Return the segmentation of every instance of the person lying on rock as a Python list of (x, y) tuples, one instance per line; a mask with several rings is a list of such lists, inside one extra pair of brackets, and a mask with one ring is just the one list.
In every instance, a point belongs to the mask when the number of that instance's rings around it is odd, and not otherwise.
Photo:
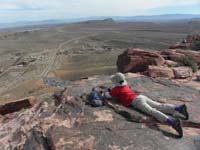
[(184, 136), (183, 135), (180, 119), (176, 118), (173, 118), (165, 114), (173, 114), (176, 112), (178, 112), (185, 116), (186, 121), (189, 117), (189, 113), (188, 115), (186, 104), (175, 106), (177, 105), (169, 104), (165, 104), (154, 101), (146, 96), (142, 95), (138, 95), (129, 87), (125, 78), (124, 74), (120, 73), (116, 73), (116, 74), (111, 76), (110, 78), (113, 83), (116, 86), (107, 92), (105, 92), (105, 97), (108, 98), (115, 98), (119, 99), (121, 103), (125, 106), (131, 106), (131, 105), (141, 111), (156, 118), (157, 120), (161, 122), (166, 123), (171, 126), (178, 132), (179, 136), (180, 137)]

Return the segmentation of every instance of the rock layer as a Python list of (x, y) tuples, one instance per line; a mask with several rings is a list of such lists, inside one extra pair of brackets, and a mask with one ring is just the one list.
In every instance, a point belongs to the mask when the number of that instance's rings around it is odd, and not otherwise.
[[(111, 108), (106, 106), (97, 108), (94, 108), (89, 105), (86, 105), (84, 95), (90, 92), (93, 87), (101, 85), (108, 87), (112, 86), (109, 82), (109, 76), (98, 76), (84, 80), (71, 82), (67, 85), (66, 90), (62, 92), (63, 96), (61, 101), (57, 101), (56, 106), (53, 97), (45, 99), (30, 109), (6, 115), (4, 120), (0, 124), (0, 149), (5, 150), (9, 149), (12, 150), (16, 149), (25, 150), (39, 150), (43, 149), (54, 150), (83, 150), (122, 149), (130, 150), (135, 149), (145, 149), (152, 150), (157, 149), (168, 150), (172, 147), (177, 150), (198, 150), (200, 145), (198, 141), (200, 140), (198, 136), (200, 132), (199, 128), (183, 128), (184, 132), (184, 137), (178, 140), (170, 127), (166, 125), (162, 125), (157, 122), (147, 123), (136, 123), (125, 117), (130, 113), (139, 116), (149, 118), (146, 115), (131, 108), (126, 108), (115, 103), (113, 104), (120, 110), (121, 114), (117, 113)], [(187, 86), (180, 86), (166, 79), (154, 79), (146, 77), (131, 77), (128, 75), (127, 80), (132, 89), (153, 99), (162, 102), (178, 104), (186, 103), (188, 110), (190, 113), (190, 121), (200, 121), (199, 115), (200, 111), (199, 109), (200, 103), (199, 99), (200, 95), (198, 91)]]
[(173, 69), (173, 73), (174, 71), (175, 78), (179, 79), (183, 79), (189, 77), (191, 77), (193, 74), (193, 72), (191, 68), (189, 67), (176, 67), (174, 68)]
[[(200, 65), (200, 52), (187, 50), (175, 49), (171, 49), (160, 51), (153, 51), (155, 52), (134, 48), (130, 49), (125, 50), (125, 52), (118, 56), (117, 65), (117, 67), (118, 71), (123, 73), (132, 72), (132, 73), (141, 72), (152, 77), (165, 77), (172, 78), (174, 77), (182, 79), (185, 78), (190, 77), (193, 75), (189, 68), (185, 69), (177, 69), (176, 67), (181, 65), (185, 65), (185, 64), (181, 64), (184, 59), (188, 58), (187, 62), (185, 63), (189, 63), (194, 66), (195, 65), (195, 71), (197, 70)], [(175, 67), (174, 71), (171, 70)], [(183, 72), (183, 75), (179, 74)], [(190, 63), (196, 63), (193, 65), (193, 64)], [(191, 62), (189, 62), (190, 58)], [(187, 71), (187, 76), (186, 74)]]
[(177, 49), (169, 49), (165, 50), (161, 51), (161, 52), (160, 54), (165, 57), (165, 58), (170, 60), (177, 61), (178, 58), (188, 56), (192, 57), (197, 63), (199, 66), (200, 64), (200, 52), (196, 51), (187, 50)]
[(145, 50), (134, 48), (132, 49), (128, 49), (122, 54), (118, 56), (117, 65), (118, 71), (125, 73), (130, 72), (142, 72), (147, 70), (149, 65), (153, 65), (160, 66), (164, 64), (165, 62), (164, 58), (160, 55), (155, 52)]
[(167, 67), (159, 66), (149, 66), (148, 69), (148, 75), (151, 77), (155, 77), (153, 78), (159, 77), (174, 78), (174, 74), (172, 69)]
[(0, 114), (3, 115), (15, 112), (20, 110), (23, 109), (32, 107), (37, 101), (36, 97), (32, 96), (30, 97), (23, 98), (21, 99), (11, 101), (13, 102), (7, 103), (5, 104), (0, 106)]

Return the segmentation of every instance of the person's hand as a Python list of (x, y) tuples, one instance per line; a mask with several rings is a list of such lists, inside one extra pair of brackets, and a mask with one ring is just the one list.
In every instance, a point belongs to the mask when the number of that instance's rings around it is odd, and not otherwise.
[(106, 92), (104, 92), (104, 96), (107, 100), (108, 99), (112, 98), (109, 93), (108, 91)]

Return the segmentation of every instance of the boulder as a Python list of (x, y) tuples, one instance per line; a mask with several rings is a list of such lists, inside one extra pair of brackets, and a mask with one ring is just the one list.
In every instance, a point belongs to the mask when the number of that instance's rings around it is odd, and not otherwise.
[(33, 96), (29, 97), (28, 97), (20, 99), (7, 103), (3, 105), (0, 105), (0, 114), (3, 115), (15, 112), (20, 110), (24, 108), (29, 108), (31, 107), (36, 103), (37, 99)]
[(175, 49), (171, 50), (173, 49), (166, 49), (168, 50), (164, 50), (159, 53), (167, 60), (175, 61), (176, 62), (179, 58), (184, 57), (185, 57), (185, 54), (179, 53), (179, 50)]
[(190, 77), (193, 75), (193, 72), (191, 68), (190, 67), (180, 66), (182, 67), (177, 67), (173, 68), (173, 73), (174, 71), (175, 78), (180, 79), (182, 79)]
[(125, 73), (130, 72), (134, 73), (137, 72), (143, 72), (147, 70), (149, 65), (162, 66), (165, 62), (164, 58), (156, 52), (154, 52), (146, 50), (135, 48), (129, 48), (122, 54), (118, 56), (117, 64), (117, 68), (119, 72)]
[(154, 78), (159, 77), (174, 78), (174, 74), (172, 69), (167, 67), (159, 66), (149, 66), (148, 69), (148, 74), (149, 76)]
[(166, 60), (165, 62), (168, 67), (175, 67), (179, 64), (177, 62), (169, 60)]
[(200, 64), (200, 52), (196, 51), (189, 50), (173, 49), (166, 49), (168, 50), (164, 50), (159, 53), (164, 57), (166, 57), (164, 58), (170, 60), (174, 61), (178, 61), (176, 60), (179, 59), (181, 57), (189, 56), (193, 58), (197, 63), (199, 66)]

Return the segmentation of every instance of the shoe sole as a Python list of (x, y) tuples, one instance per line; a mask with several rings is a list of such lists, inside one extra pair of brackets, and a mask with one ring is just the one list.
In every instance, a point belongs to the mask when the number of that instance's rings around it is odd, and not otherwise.
[(178, 129), (173, 127), (177, 132), (179, 135), (178, 137), (181, 138), (183, 137), (183, 132), (181, 124), (181, 122), (178, 118), (177, 122), (178, 121), (176, 126), (179, 126), (180, 130), (178, 130)]

